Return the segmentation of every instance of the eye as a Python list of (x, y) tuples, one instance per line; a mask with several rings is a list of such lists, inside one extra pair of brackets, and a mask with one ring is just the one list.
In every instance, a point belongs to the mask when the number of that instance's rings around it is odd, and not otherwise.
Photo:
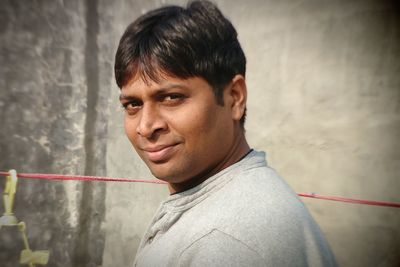
[(122, 107), (125, 109), (129, 109), (133, 108), (140, 107), (141, 104), (137, 101), (134, 101), (130, 102), (122, 103)]
[(131, 115), (134, 114), (141, 108), (142, 104), (140, 101), (130, 101), (128, 102), (122, 103), (122, 107), (127, 113)]
[(168, 104), (176, 104), (184, 100), (185, 96), (183, 94), (177, 93), (172, 93), (164, 96), (162, 100)]

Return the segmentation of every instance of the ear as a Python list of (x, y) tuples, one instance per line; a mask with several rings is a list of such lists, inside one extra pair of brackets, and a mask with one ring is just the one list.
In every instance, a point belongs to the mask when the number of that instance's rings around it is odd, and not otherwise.
[(232, 118), (237, 121), (240, 121), (245, 111), (247, 98), (247, 89), (245, 79), (242, 75), (236, 75), (232, 80), (227, 93), (229, 94), (228, 96), (231, 100), (226, 103), (231, 105)]

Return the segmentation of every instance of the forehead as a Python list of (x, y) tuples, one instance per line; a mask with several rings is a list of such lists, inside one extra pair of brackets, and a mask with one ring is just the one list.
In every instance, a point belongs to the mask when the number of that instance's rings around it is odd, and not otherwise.
[(125, 74), (125, 84), (121, 87), (126, 87), (128, 84), (139, 81), (143, 83), (149, 87), (150, 85), (155, 84), (160, 84), (171, 79), (182, 80), (189, 78), (190, 77), (179, 77), (175, 74), (171, 72), (167, 69), (163, 69), (155, 60), (147, 64), (142, 64), (138, 61), (133, 62), (128, 69)]
[(203, 78), (199, 77), (183, 78), (173, 77), (164, 75), (159, 77), (161, 78), (157, 81), (146, 79), (142, 77), (137, 76), (129, 81), (126, 85), (121, 88), (121, 95), (144, 94), (150, 94), (154, 92), (165, 91), (176, 89), (190, 91), (195, 91), (200, 92), (205, 89), (212, 91), (211, 86)]

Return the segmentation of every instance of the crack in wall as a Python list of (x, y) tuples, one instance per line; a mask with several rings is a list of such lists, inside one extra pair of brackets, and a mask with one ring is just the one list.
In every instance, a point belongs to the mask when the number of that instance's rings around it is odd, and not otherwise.
[[(85, 154), (86, 154), (84, 175), (95, 175), (100, 166), (104, 168), (97, 155), (96, 151), (104, 144), (97, 144), (99, 140), (96, 137), (96, 127), (99, 122), (99, 115), (96, 108), (99, 104), (100, 93), (99, 78), (99, 50), (97, 40), (99, 32), (98, 0), (88, 0), (85, 2), (86, 8), (86, 35), (85, 60), (85, 73), (87, 81), (87, 102), (84, 144)], [(79, 214), (79, 222), (77, 234), (77, 241), (74, 250), (74, 266), (98, 266), (102, 264), (102, 256), (104, 248), (104, 231), (101, 230), (101, 226), (104, 221), (105, 203), (105, 184), (99, 183), (84, 182), (82, 186), (82, 193)]]

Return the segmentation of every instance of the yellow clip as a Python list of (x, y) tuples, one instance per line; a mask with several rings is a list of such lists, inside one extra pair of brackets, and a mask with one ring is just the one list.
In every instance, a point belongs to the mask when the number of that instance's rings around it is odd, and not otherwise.
[(5, 189), (3, 193), (4, 207), (5, 211), (2, 217), (0, 217), (0, 230), (2, 226), (15, 226), (19, 223), (18, 222), (17, 218), (14, 216), (13, 211), (14, 197), (15, 197), (17, 182), (18, 181), (17, 174), (15, 170), (10, 170), (9, 173), (10, 175), (6, 177), (6, 182)]
[(28, 264), (31, 266), (35, 266), (35, 264), (45, 265), (48, 263), (49, 257), (49, 251), (45, 250), (36, 251), (32, 251), (29, 249), (23, 249), (20, 256), (20, 263), (23, 264)]
[(20, 264), (27, 264), (31, 267), (35, 267), (35, 264), (46, 265), (49, 259), (49, 251), (45, 250), (37, 251), (32, 251), (29, 246), (28, 240), (26, 234), (26, 226), (24, 222), (18, 222), (18, 220), (13, 213), (13, 208), (17, 185), (17, 172), (14, 170), (10, 170), (9, 173), (10, 175), (6, 177), (6, 181), (5, 188), (3, 193), (4, 207), (4, 214), (0, 218), (0, 230), (4, 226), (18, 226), (22, 236), (25, 249), (21, 251), (20, 260)]

